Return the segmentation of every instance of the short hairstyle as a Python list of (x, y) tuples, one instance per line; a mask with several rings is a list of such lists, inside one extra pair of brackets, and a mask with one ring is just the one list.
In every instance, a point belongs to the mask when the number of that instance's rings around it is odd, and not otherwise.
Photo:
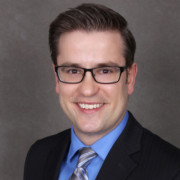
[(126, 66), (129, 67), (133, 64), (134, 60), (134, 56), (136, 47), (136, 43), (134, 38), (131, 32), (128, 28), (128, 25), (126, 20), (118, 13), (109, 8), (102, 5), (96, 4), (92, 4), (86, 3), (71, 9), (59, 14), (55, 20), (50, 24), (49, 35), (49, 43), (52, 61), (56, 66), (57, 64), (58, 48), (58, 44), (61, 34), (78, 30), (82, 30), (87, 32), (96, 31), (106, 31), (110, 30), (117, 31), (121, 34), (124, 44), (124, 55), (126, 62)]

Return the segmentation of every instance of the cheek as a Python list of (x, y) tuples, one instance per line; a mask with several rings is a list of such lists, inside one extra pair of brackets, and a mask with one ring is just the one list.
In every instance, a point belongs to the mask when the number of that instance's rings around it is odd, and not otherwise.
[(60, 89), (59, 100), (60, 105), (65, 114), (70, 118), (71, 118), (73, 111), (71, 107), (71, 104), (69, 103), (69, 99), (68, 96), (69, 98), (68, 94), (70, 94), (68, 92), (63, 90), (64, 89)]
[(124, 105), (125, 107), (127, 102), (128, 96), (128, 89), (127, 84), (124, 83), (122, 86), (122, 84), (118, 84), (117, 86), (112, 89), (114, 90), (112, 90), (110, 95), (112, 103), (113, 103), (114, 108), (123, 108)]
[(121, 98), (125, 96), (127, 96), (128, 92), (128, 85), (124, 82), (119, 83), (121, 82), (114, 84), (112, 84), (108, 85), (104, 90), (110, 99), (113, 99), (114, 101), (118, 101), (120, 97)]
[(72, 97), (76, 90), (75, 86), (71, 85), (72, 84), (59, 83), (58, 90), (59, 88), (59, 95), (60, 97), (65, 99), (68, 98)]
[(67, 105), (69, 95), (70, 91), (69, 93), (69, 88), (64, 87), (63, 85), (59, 84), (58, 88), (59, 94), (59, 101), (61, 106), (63, 110), (65, 110)]
[(74, 98), (76, 93), (75, 94), (76, 90), (76, 87), (69, 84), (60, 84), (59, 87), (59, 101), (64, 111), (67, 111), (67, 109), (71, 109), (71, 107), (69, 107), (73, 101)]

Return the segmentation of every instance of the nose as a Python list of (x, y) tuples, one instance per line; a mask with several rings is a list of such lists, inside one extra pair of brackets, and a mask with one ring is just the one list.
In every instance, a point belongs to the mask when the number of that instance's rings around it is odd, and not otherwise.
[(99, 90), (99, 87), (98, 82), (97, 84), (92, 76), (91, 72), (86, 72), (85, 76), (83, 80), (79, 85), (79, 92), (84, 96), (89, 97), (93, 96), (97, 94)]

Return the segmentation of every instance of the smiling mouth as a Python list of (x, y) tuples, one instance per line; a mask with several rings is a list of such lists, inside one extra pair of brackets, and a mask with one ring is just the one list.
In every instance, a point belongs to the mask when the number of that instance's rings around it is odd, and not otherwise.
[(99, 108), (104, 104), (100, 103), (102, 104), (90, 104), (78, 103), (79, 106), (84, 109), (94, 109)]

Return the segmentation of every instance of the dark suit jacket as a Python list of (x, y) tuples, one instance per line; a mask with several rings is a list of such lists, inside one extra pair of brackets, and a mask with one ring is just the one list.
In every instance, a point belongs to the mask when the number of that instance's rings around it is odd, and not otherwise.
[[(96, 179), (97, 180), (180, 180), (180, 150), (171, 145), (149, 131), (143, 128), (134, 118), (130, 113), (128, 122), (124, 130), (118, 139), (113, 146), (104, 162)], [(56, 135), (51, 136), (38, 141), (31, 147), (28, 153), (27, 158), (25, 164), (24, 176), (24, 180), (58, 180), (60, 169), (61, 164), (68, 151), (70, 143), (70, 130), (66, 130)]]

